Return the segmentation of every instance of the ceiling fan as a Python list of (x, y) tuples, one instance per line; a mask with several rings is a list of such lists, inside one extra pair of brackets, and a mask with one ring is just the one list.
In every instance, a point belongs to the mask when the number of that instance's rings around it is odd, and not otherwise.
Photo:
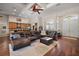
[(43, 10), (39, 4), (35, 3), (31, 6), (31, 8), (33, 12), (37, 12), (39, 15), (41, 10), (42, 12)]

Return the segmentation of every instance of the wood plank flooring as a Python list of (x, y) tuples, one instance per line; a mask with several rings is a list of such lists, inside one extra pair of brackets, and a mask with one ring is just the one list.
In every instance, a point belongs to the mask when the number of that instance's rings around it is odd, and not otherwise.
[(8, 40), (7, 37), (0, 37), (0, 56), (9, 56), (10, 55), (9, 52)]
[(47, 52), (46, 56), (79, 56), (79, 39), (77, 40), (76, 38), (72, 38), (64, 37), (63, 38), (58, 40), (58, 42), (57, 46), (48, 53)]

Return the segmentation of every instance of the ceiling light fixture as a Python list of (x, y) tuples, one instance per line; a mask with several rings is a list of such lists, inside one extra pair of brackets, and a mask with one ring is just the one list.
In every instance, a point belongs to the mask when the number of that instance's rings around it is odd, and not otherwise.
[(16, 7), (13, 7), (13, 11), (16, 12)]
[(13, 10), (16, 11), (16, 9)]

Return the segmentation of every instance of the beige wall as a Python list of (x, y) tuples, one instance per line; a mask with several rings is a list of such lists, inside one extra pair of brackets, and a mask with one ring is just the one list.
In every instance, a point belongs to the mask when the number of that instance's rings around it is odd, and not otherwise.
[(0, 34), (1, 35), (7, 34), (9, 32), (8, 25), (8, 17), (9, 16), (5, 15), (0, 14), (1, 17), (2, 15), (2, 18), (0, 22), (0, 26), (3, 27), (1, 26), (6, 26), (6, 29), (1, 29)]
[[(9, 16), (9, 22), (17, 22), (17, 18), (20, 18), (20, 17), (13, 16)], [(30, 19), (28, 18), (21, 18), (21, 22), (22, 23), (30, 23)]]

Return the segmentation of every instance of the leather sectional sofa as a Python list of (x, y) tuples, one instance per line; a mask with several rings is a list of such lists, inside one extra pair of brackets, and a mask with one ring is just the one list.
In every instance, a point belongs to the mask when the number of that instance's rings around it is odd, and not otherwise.
[[(13, 50), (16, 50), (26, 46), (29, 46), (31, 44), (32, 41), (36, 40), (36, 39), (40, 39), (42, 38), (40, 32), (37, 32), (37, 31), (32, 31), (30, 35), (26, 35), (26, 36), (24, 35), (23, 37), (21, 33), (19, 33), (19, 36), (15, 38), (11, 37), (11, 44), (12, 44), (12, 48), (13, 48)], [(56, 40), (56, 37), (57, 37), (57, 32), (56, 31), (46, 31), (46, 33), (47, 35), (43, 37), (49, 37), (52, 38), (53, 40)], [(59, 38), (61, 35), (59, 35)], [(14, 34), (16, 34), (15, 32)], [(14, 35), (17, 36), (17, 35)], [(21, 35), (20, 34), (21, 34)], [(22, 36), (22, 37), (21, 36)], [(28, 36), (28, 37), (27, 37)]]
[[(10, 37), (11, 41), (11, 43), (13, 50), (14, 51), (23, 47), (28, 46), (32, 43), (31, 42), (39, 38), (40, 38), (40, 33), (38, 32), (33, 32), (29, 35), (25, 36), (26, 35), (23, 36), (24, 33), (11, 33), (14, 35)], [(27, 36), (28, 36), (28, 37), (27, 38)]]

